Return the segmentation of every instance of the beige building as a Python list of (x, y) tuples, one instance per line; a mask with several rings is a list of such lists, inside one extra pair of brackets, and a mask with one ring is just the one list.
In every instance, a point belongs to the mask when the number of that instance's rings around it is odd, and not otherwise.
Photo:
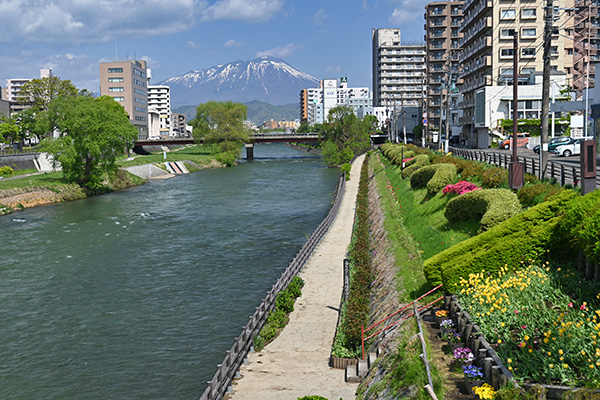
[(124, 107), (129, 116), (131, 122), (138, 130), (138, 138), (141, 140), (148, 138), (148, 96), (147, 89), (148, 85), (147, 68), (146, 62), (142, 60), (128, 60), (126, 61), (120, 61), (100, 63), (100, 85), (101, 95), (111, 96)]
[(425, 43), (400, 43), (400, 28), (386, 29), (372, 29), (372, 48), (373, 106), (412, 107), (421, 107), (424, 96), (425, 62)]
[(426, 109), (429, 134), (438, 132), (445, 121), (445, 106), (448, 92), (447, 87), (454, 88), (462, 82), (458, 80), (458, 60), (461, 40), (463, 35), (460, 31), (460, 27), (463, 17), (462, 11), (463, 1), (443, 1), (430, 3), (425, 6), (426, 75), (426, 96), (427, 100)]
[[(574, 26), (572, 31), (566, 33), (573, 35), (574, 46), (573, 87), (578, 97), (582, 96), (583, 92), (586, 87), (594, 87), (595, 81), (595, 63), (600, 62), (600, 0), (575, 0), (575, 5), (578, 9), (574, 16)], [(590, 63), (587, 62), (589, 56)], [(589, 74), (589, 83), (587, 79)], [(589, 65), (589, 73), (588, 72), (588, 63)]]
[[(489, 109), (492, 105), (491, 98), (486, 91), (486, 87), (513, 85), (513, 43), (514, 33), (518, 33), (518, 85), (536, 85), (536, 78), (543, 70), (544, 2), (529, 0), (465, 0), (463, 7), (463, 23), (461, 27), (463, 38), (461, 43), (462, 51), (459, 61), (462, 68), (458, 78), (464, 79), (460, 89), (464, 97), (462, 107), (464, 115), (462, 139), (472, 147), (487, 147), (493, 139), (494, 132), (498, 132), (498, 120), (490, 120), (489, 116), (498, 110)], [(573, 21), (568, 12), (561, 9), (573, 6), (573, 0), (554, 0), (555, 10), (554, 26), (561, 28), (552, 35), (551, 72), (562, 74), (559, 79), (563, 82), (572, 82), (573, 53), (574, 42), (559, 31), (572, 28)], [(524, 115), (533, 115), (540, 110), (525, 109), (529, 106), (541, 107), (541, 85), (538, 93), (519, 103)], [(505, 118), (512, 117), (505, 114)]]

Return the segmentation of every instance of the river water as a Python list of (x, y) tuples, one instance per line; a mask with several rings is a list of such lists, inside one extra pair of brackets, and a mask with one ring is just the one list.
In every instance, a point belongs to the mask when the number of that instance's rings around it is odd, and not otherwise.
[(241, 164), (234, 168), (207, 170), (162, 181), (155, 181), (125, 191), (67, 203), (31, 209), (0, 217), (0, 399), (198, 399), (225, 354), (262, 299), (312, 232), (327, 214), (339, 174), (339, 170), (327, 169), (319, 157), (277, 144), (255, 146), (255, 161)]

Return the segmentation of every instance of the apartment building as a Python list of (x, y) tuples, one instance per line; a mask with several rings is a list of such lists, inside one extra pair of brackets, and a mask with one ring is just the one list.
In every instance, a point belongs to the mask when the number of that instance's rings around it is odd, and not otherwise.
[(170, 87), (162, 85), (148, 85), (147, 91), (148, 97), (148, 108), (149, 120), (148, 133), (149, 137), (167, 137), (171, 136), (171, 114), (170, 91)]
[(384, 28), (372, 30), (373, 106), (380, 106), (421, 107), (424, 97), (425, 61), (425, 43), (421, 42), (409, 43), (402, 43), (400, 39), (401, 35), (399, 28), (392, 29)]
[(573, 88), (580, 99), (586, 87), (595, 87), (595, 63), (600, 62), (600, 0), (575, 0), (576, 11), (574, 17), (574, 25), (572, 30), (566, 33), (573, 36), (574, 47), (573, 74)]
[(148, 82), (146, 61), (142, 60), (128, 60), (124, 61), (119, 61), (100, 63), (100, 87), (101, 95), (111, 96), (124, 107), (129, 116), (131, 122), (138, 130), (138, 139), (143, 140), (148, 138)]
[(348, 86), (347, 77), (341, 77), (339, 84), (337, 79), (325, 79), (320, 81), (320, 86), (317, 88), (304, 89), (300, 91), (300, 117), (301, 121), (305, 121), (312, 125), (316, 123), (324, 123), (327, 119), (328, 114), (331, 109), (338, 106), (348, 106), (353, 108), (356, 115), (359, 107), (368, 107), (372, 106), (371, 94), (369, 88), (365, 87), (361, 87), (353, 88)]
[[(525, 115), (539, 114), (541, 106), (541, 80), (535, 77), (543, 71), (544, 10), (542, 2), (531, 0), (465, 0), (463, 6), (463, 21), (460, 32), (464, 35), (461, 42), (462, 51), (459, 59), (462, 69), (458, 77), (464, 81), (459, 87), (463, 95), (463, 132), (460, 138), (473, 147), (488, 147), (495, 135), (500, 135), (497, 113), (502, 109), (507, 109), (506, 103), (513, 101), (509, 90), (498, 91), (493, 87), (513, 85), (513, 39), (516, 31), (518, 38), (518, 85), (537, 87), (527, 89), (527, 99), (519, 94), (519, 110)], [(573, 51), (573, 41), (561, 34), (558, 28), (552, 36), (551, 67), (554, 83), (564, 85), (572, 81)], [(560, 10), (573, 5), (571, 0), (554, 0), (555, 9), (554, 22), (555, 26), (567, 30), (572, 28), (572, 20), (566, 11)], [(498, 96), (502, 96), (502, 100), (495, 109), (494, 102)], [(501, 114), (506, 118), (512, 118), (507, 114)]]
[(426, 63), (426, 111), (428, 124), (427, 129), (431, 137), (444, 130), (446, 103), (450, 91), (456, 91), (457, 85), (462, 82), (458, 80), (460, 41), (463, 35), (460, 31), (463, 16), (462, 11), (463, 1), (441, 1), (427, 4), (425, 8), (425, 21)]

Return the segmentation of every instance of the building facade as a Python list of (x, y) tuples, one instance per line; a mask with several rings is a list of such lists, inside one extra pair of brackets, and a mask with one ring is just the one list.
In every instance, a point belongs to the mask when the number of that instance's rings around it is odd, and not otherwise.
[(149, 122), (148, 133), (149, 137), (168, 137), (172, 135), (171, 124), (171, 116), (170, 87), (161, 85), (148, 85), (148, 106)]
[[(494, 112), (491, 99), (488, 94), (495, 86), (513, 86), (513, 59), (514, 49), (513, 40), (516, 32), (518, 39), (518, 86), (538, 86), (540, 94), (529, 94), (530, 100), (541, 99), (541, 89), (535, 76), (543, 71), (544, 9), (538, 1), (522, 0), (492, 2), (488, 0), (465, 0), (463, 6), (463, 21), (460, 31), (463, 35), (459, 60), (462, 69), (458, 75), (463, 81), (459, 88), (463, 96), (462, 108), (463, 112), (463, 131), (460, 139), (474, 147), (488, 147), (494, 136), (500, 134), (498, 123), (499, 119), (487, 117)], [(573, 5), (571, 0), (555, 0), (554, 26), (559, 27), (552, 36), (551, 65), (551, 72), (564, 71), (566, 75), (559, 76), (566, 82), (572, 82), (573, 50), (574, 42), (558, 31), (572, 29), (573, 22), (567, 11), (560, 10)], [(541, 107), (541, 101), (527, 104)], [(504, 118), (512, 118), (512, 116), (504, 114)], [(522, 112), (534, 111), (524, 108)]]
[(425, 6), (425, 21), (426, 63), (426, 95), (427, 101), (425, 109), (427, 120), (427, 130), (431, 138), (441, 131), (445, 131), (446, 102), (449, 98), (449, 93), (454, 90), (459, 83), (458, 79), (460, 43), (463, 35), (460, 31), (460, 27), (463, 17), (462, 11), (463, 1), (444, 1), (430, 3)]
[(143, 140), (148, 138), (148, 82), (146, 61), (142, 60), (129, 60), (125, 61), (120, 61), (100, 63), (100, 87), (101, 95), (111, 96), (124, 107), (129, 116), (131, 122), (138, 130), (138, 139)]
[(373, 106), (388, 106), (423, 107), (422, 101), (424, 97), (425, 61), (425, 43), (401, 43), (400, 38), (400, 29), (373, 29), (372, 34)]
[(572, 32), (567, 32), (573, 35), (574, 46), (573, 75), (573, 87), (578, 97), (582, 96), (585, 89), (595, 87), (595, 64), (600, 61), (600, 0), (575, 0), (576, 11), (574, 17), (574, 26)]

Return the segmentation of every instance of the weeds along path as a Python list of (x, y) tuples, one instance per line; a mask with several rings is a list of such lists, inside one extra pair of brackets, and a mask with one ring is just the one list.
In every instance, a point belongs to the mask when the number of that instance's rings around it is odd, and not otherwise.
[(317, 395), (332, 399), (354, 399), (358, 384), (345, 383), (345, 371), (329, 368), (329, 357), (334, 337), (343, 285), (343, 263), (351, 238), (360, 171), (365, 156), (360, 156), (353, 162), (350, 179), (346, 184), (343, 200), (338, 214), (333, 224), (299, 275), (305, 282), (301, 297), (297, 299), (294, 310), (290, 315), (290, 321), (278, 337), (260, 352), (256, 352), (248, 354), (248, 363), (243, 365), (240, 371), (241, 378), (233, 382), (233, 394), (229, 394), (224, 398), (232, 400), (270, 400), (293, 399), (309, 395)]

